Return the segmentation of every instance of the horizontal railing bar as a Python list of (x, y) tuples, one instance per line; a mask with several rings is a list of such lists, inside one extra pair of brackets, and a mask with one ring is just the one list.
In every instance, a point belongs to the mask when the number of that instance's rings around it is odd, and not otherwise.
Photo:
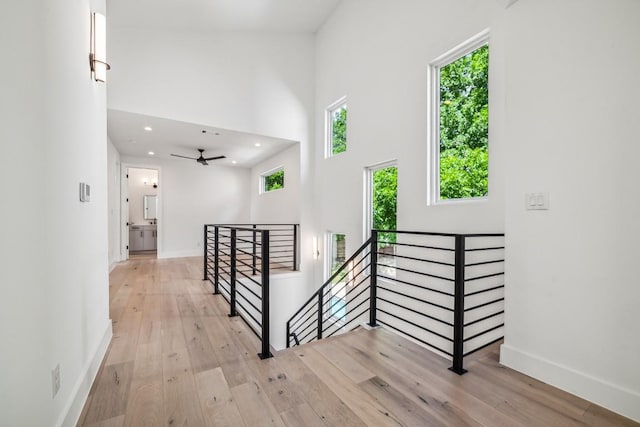
[(464, 296), (467, 297), (483, 293), (491, 291), (502, 288), (504, 288), (504, 284), (497, 286), (481, 290), (465, 294)]
[(306, 334), (303, 338), (298, 338), (302, 345), (305, 342), (302, 342), (314, 332), (316, 332), (312, 338), (309, 342), (313, 342), (313, 338), (317, 337), (317, 327), (314, 329), (313, 329)]
[[(352, 311), (354, 311), (370, 299), (366, 298), (357, 305), (350, 310)], [(322, 329), (323, 333), (338, 322), (341, 319), (338, 319), (335, 321), (329, 326), (325, 328)]]
[(496, 263), (504, 262), (506, 260), (502, 259), (498, 259), (500, 260), (495, 260), (480, 262), (465, 264), (465, 267), (469, 267), (483, 265), (491, 264)]
[(243, 253), (249, 257), (254, 257), (254, 255), (256, 259), (261, 259), (261, 256), (257, 255), (252, 254), (254, 253), (247, 252), (239, 248), (236, 248), (237, 252)]
[(472, 311), (473, 310), (499, 302), (504, 301), (504, 298), (500, 298), (495, 300), (481, 304), (478, 305), (464, 310), (464, 312)]
[(454, 297), (454, 294), (424, 286), (413, 283), (403, 280), (395, 278), (392, 278), (384, 275), (378, 274), (378, 278), (383, 278), (387, 280), (396, 282), (419, 288), (425, 290), (444, 295), (451, 297)]
[(425, 276), (435, 278), (452, 282), (454, 282), (454, 279), (450, 279), (442, 276), (416, 271), (413, 270), (395, 266), (393, 266), (381, 263), (379, 263), (376, 265), (383, 267), (391, 268), (397, 270)]
[[(363, 315), (370, 309), (368, 308), (367, 308), (361, 312), (357, 315), (352, 317), (351, 320), (348, 321), (332, 332), (327, 336), (327, 338), (331, 337), (343, 328), (346, 328), (347, 325), (358, 319)], [(357, 324), (356, 329), (358, 325)]]
[[(230, 300), (229, 299), (225, 294), (221, 292), (220, 295), (222, 295), (222, 296), (227, 302), (228, 303), (230, 304)], [(229, 294), (229, 292), (225, 289), (221, 287), (219, 288), (222, 289)]]
[(416, 337), (413, 335), (399, 329), (379, 319), (377, 319), (378, 322), (390, 328), (395, 330), (400, 333), (410, 337), (422, 343), (427, 346), (432, 348), (438, 351), (451, 357), (454, 357), (451, 353), (440, 348), (421, 339)]
[(474, 321), (469, 322), (465, 324), (464, 323), (464, 327), (467, 327), (477, 323), (479, 323), (485, 320), (487, 320), (493, 317), (495, 317), (499, 315), (504, 314), (504, 310), (497, 312), (486, 316), (481, 318)]
[(239, 310), (236, 312), (240, 315), (239, 316), (243, 321), (256, 336), (259, 340), (262, 340), (260, 333), (255, 329), (254, 330), (254, 326), (244, 317), (242, 312)]
[(486, 334), (500, 328), (504, 326), (504, 323), (501, 324), (496, 326), (479, 333), (472, 336), (464, 339), (463, 342), (466, 342), (473, 339)]
[(378, 255), (382, 255), (383, 256), (396, 258), (407, 259), (421, 262), (425, 262), (453, 267), (456, 265), (449, 263), (424, 259), (419, 258), (393, 254), (386, 254), (382, 252), (377, 252)]
[(471, 278), (465, 278), (465, 282), (468, 282), (482, 279), (487, 278), (500, 276), (506, 274), (503, 272), (498, 272), (500, 273), (496, 273), (485, 275), (479, 276)]
[[(336, 283), (333, 283), (333, 285), (343, 284), (343, 286), (340, 290), (344, 289), (348, 284), (356, 281), (356, 278), (362, 274), (368, 273), (366, 269), (370, 266), (370, 262), (362, 269), (355, 274), (354, 274), (352, 278), (343, 281), (351, 271), (344, 276), (339, 279), (340, 281)], [(327, 286), (326, 290), (321, 297), (326, 298), (334, 288), (332, 286)], [(356, 286), (356, 287), (364, 281), (360, 280)], [(367, 274), (364, 279), (370, 277), (370, 274)]]
[[(367, 275), (356, 284), (349, 289), (345, 294), (344, 298), (341, 297), (337, 297), (341, 299), (346, 299), (354, 290), (359, 288), (362, 283), (369, 278), (370, 278), (370, 275)], [(344, 282), (343, 286), (339, 289), (338, 289), (336, 293), (337, 293), (341, 291), (346, 288), (348, 282)], [(332, 295), (326, 294), (322, 296), (325, 301), (329, 295), (330, 298)], [(332, 289), (333, 288), (328, 288), (330, 293)], [(364, 287), (365, 291), (369, 287)], [(325, 311), (323, 314), (327, 313)], [(356, 295), (356, 297), (354, 299), (358, 297)]]
[(421, 299), (398, 291), (392, 290), (382, 286), (378, 285), (378, 289), (384, 290), (413, 300), (429, 305), (442, 309), (452, 312), (454, 311), (453, 309), (448, 307)]
[(376, 229), (379, 235), (380, 233), (399, 234), (405, 234), (433, 236), (454, 237), (459, 234), (447, 233), (433, 232), (415, 231), (411, 231), (389, 230), (382, 230)]
[(463, 357), (466, 357), (474, 353), (500, 341), (504, 339), (504, 337), (500, 337), (496, 339), (479, 347), (464, 354)]
[[(240, 281), (237, 281), (237, 283), (244, 287), (246, 289), (251, 293), (259, 300), (261, 300), (261, 296), (259, 295), (254, 291), (250, 289), (250, 288)], [(258, 286), (259, 286), (261, 287), (262, 286), (258, 284)], [(251, 280), (253, 281), (252, 279), (249, 280)], [(256, 282), (254, 281), (255, 284)], [(260, 311), (259, 309), (258, 311)]]
[(392, 245), (401, 246), (414, 247), (427, 249), (438, 250), (454, 252), (456, 250), (452, 248), (447, 248), (435, 246), (423, 245), (405, 243), (401, 243), (384, 241), (378, 241), (378, 243), (388, 244)]
[(433, 331), (412, 321), (405, 319), (402, 318), (379, 307), (376, 309), (381, 312), (397, 319), (404, 322), (412, 325), (426, 332), (439, 337), (446, 340), (453, 343), (453, 339), (448, 337), (444, 335)]
[[(251, 318), (259, 327), (262, 326), (260, 322), (242, 305), (238, 299), (236, 299), (236, 303), (245, 313), (251, 317)], [(239, 294), (237, 294), (241, 296), (243, 295)]]
[(306, 316), (306, 314), (315, 307), (316, 309), (318, 305), (310, 304), (308, 309), (305, 313), (301, 315), (299, 319), (294, 321), (292, 318), (289, 322), (293, 322), (290, 324), (292, 331), (295, 327), (295, 324), (305, 316)]
[(505, 249), (505, 247), (503, 246), (499, 246), (497, 247), (491, 247), (481, 248), (465, 249), (465, 252), (486, 251), (489, 250), (498, 250)]
[[(205, 224), (205, 226), (210, 227), (215, 227), (234, 228), (237, 226), (267, 226), (284, 227), (299, 226), (298, 223), (256, 223), (240, 223), (236, 224)], [(249, 229), (252, 230), (254, 229)]]
[[(316, 310), (312, 315), (305, 319), (302, 323), (297, 326), (292, 331), (297, 333), (297, 336), (301, 334), (312, 326), (317, 326), (317, 322), (315, 321), (318, 319), (314, 319), (314, 315), (317, 315), (318, 311)], [(308, 323), (306, 323), (310, 320), (314, 320), (312, 322)], [(302, 328), (301, 327), (306, 324), (307, 325)]]
[[(370, 289), (368, 288), (370, 287), (362, 287), (362, 290), (354, 297), (351, 300), (347, 301), (346, 300), (347, 295), (345, 295), (344, 299), (345, 301), (345, 310), (348, 305), (351, 302), (355, 300), (365, 292)], [(324, 319), (325, 314), (330, 311), (330, 309), (338, 303), (338, 301), (336, 301), (326, 310), (322, 313)], [(354, 287), (348, 292), (351, 292), (358, 287)], [(342, 299), (344, 298), (336, 297)]]
[(290, 319), (294, 317), (302, 311), (306, 305), (310, 303), (313, 299), (318, 297), (327, 285), (331, 283), (334, 278), (334, 276), (346, 266), (348, 262), (352, 261), (352, 260), (370, 245), (370, 237), (343, 265), (343, 266), (322, 285), (303, 305)]
[(423, 316), (451, 327), (455, 326), (453, 324), (440, 319), (435, 317), (418, 311), (391, 301), (380, 297), (378, 295), (378, 300), (394, 305), (401, 308), (412, 312)]
[[(243, 294), (237, 290), (236, 289), (236, 294), (244, 299), (254, 310), (258, 312), (258, 314), (261, 314), (261, 310), (257, 307)], [(261, 327), (261, 322), (258, 322), (257, 319), (253, 319), (258, 323)]]

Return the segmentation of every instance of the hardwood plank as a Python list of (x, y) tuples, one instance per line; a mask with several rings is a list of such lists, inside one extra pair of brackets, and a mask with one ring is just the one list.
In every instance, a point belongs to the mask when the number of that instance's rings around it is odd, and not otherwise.
[(258, 382), (246, 383), (233, 387), (231, 391), (243, 419), (246, 425), (254, 427), (269, 426), (278, 426), (283, 427), (285, 426), (278, 413), (266, 396)]
[(164, 319), (161, 321), (162, 339), (162, 343), (163, 353), (171, 353), (179, 350), (186, 349), (187, 346), (184, 334), (181, 317), (174, 317), (176, 318)]
[(200, 407), (193, 374), (191, 370), (187, 349), (183, 348), (171, 353), (163, 355), (163, 373), (164, 377), (163, 388), (163, 400), (165, 411), (165, 425), (170, 425), (183, 426), (191, 425), (195, 426), (204, 425), (204, 420)]
[(396, 415), (392, 413), (389, 409), (384, 407), (377, 402), (367, 398), (365, 393), (354, 383), (349, 379), (344, 377), (339, 369), (332, 364), (313, 348), (304, 349), (302, 347), (297, 353), (303, 362), (326, 384), (331, 386), (331, 390), (361, 419), (368, 425), (385, 426), (397, 426), (402, 424)]
[(322, 420), (307, 403), (303, 403), (280, 414), (282, 419), (286, 426), (291, 427), (298, 427), (302, 426), (309, 427), (326, 427), (325, 423)]
[(87, 427), (122, 427), (124, 424), (124, 415), (123, 415), (116, 417), (106, 420), (94, 423), (87, 425)]
[(201, 317), (186, 317), (182, 323), (185, 338), (190, 357), (191, 366), (194, 373), (218, 367), (219, 365), (205, 329)]
[(107, 420), (111, 418), (117, 417), (125, 414), (131, 382), (133, 366), (133, 361), (123, 363), (105, 366), (103, 371), (97, 380), (98, 382), (91, 401), (91, 406), (85, 419), (85, 423), (89, 424)]
[(226, 426), (233, 427), (245, 425), (223, 373), (220, 367), (199, 373), (195, 375), (197, 391), (202, 411), (207, 426)]
[(275, 357), (263, 360), (248, 361), (247, 364), (255, 376), (277, 411), (282, 412), (292, 409), (305, 402), (295, 383), (291, 382)]
[(359, 383), (374, 378), (375, 374), (354, 359), (339, 345), (335, 342), (328, 342), (324, 345), (319, 345), (313, 348), (324, 356), (328, 360), (337, 367), (348, 377), (355, 383)]

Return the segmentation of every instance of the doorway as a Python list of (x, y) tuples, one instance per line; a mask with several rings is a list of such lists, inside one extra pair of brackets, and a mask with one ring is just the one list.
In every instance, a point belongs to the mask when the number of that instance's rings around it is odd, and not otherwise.
[(158, 251), (159, 185), (159, 169), (123, 166), (122, 195), (122, 223), (123, 259), (156, 259)]
[[(365, 171), (365, 190), (366, 198), (364, 239), (370, 238), (372, 229), (381, 230), (397, 230), (397, 181), (398, 171), (396, 160), (367, 167)], [(380, 232), (378, 236), (378, 250), (379, 272), (390, 277), (395, 277), (396, 247), (396, 233)]]

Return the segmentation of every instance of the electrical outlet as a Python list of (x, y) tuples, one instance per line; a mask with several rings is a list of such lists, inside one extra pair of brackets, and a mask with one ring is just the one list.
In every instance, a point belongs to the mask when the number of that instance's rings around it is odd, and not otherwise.
[(60, 388), (60, 366), (59, 364), (51, 371), (52, 381), (52, 397), (55, 398)]

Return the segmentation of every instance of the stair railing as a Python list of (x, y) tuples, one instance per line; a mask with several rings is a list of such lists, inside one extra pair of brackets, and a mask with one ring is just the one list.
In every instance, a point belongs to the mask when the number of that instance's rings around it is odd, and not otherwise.
[(371, 236), (300, 308), (287, 322), (287, 346), (303, 344), (352, 330), (366, 322), (370, 326), (381, 326), (411, 339), (452, 360), (451, 370), (459, 374), (466, 372), (462, 364), (465, 357), (502, 339), (504, 326), (504, 234), (457, 234), (386, 230), (372, 230)]

